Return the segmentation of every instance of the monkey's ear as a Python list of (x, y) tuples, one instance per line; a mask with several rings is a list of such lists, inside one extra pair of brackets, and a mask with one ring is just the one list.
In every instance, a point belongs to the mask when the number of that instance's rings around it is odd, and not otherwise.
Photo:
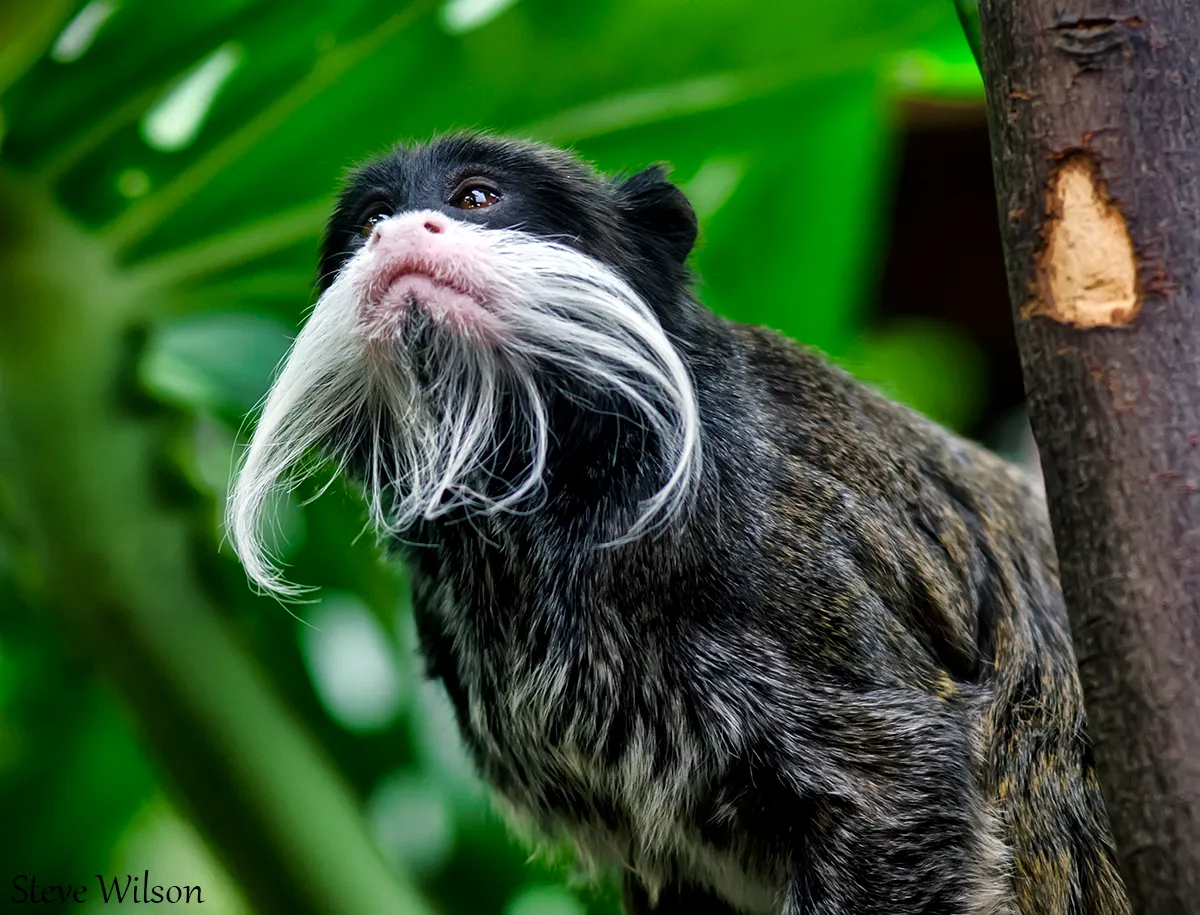
[(615, 187), (618, 205), (629, 222), (653, 243), (664, 250), (679, 263), (683, 263), (695, 244), (698, 229), (696, 217), (688, 200), (682, 191), (667, 179), (667, 167), (656, 164), (621, 181)]

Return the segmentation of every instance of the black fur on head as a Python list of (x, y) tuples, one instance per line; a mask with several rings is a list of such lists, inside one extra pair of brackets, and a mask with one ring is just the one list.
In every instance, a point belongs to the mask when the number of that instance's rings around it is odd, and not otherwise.
[[(629, 176), (607, 177), (565, 151), (536, 143), (471, 132), (442, 136), (428, 143), (403, 144), (350, 172), (327, 226), (321, 251), (319, 288), (323, 293), (347, 259), (366, 242), (361, 232), (366, 218), (384, 208), (390, 214), (429, 209), (484, 227), (517, 229), (539, 237), (561, 241), (617, 270), (654, 308), (666, 325), (676, 325), (689, 278), (685, 263), (697, 237), (697, 220), (684, 193), (668, 180), (666, 166), (655, 165)], [(500, 201), (492, 207), (464, 211), (452, 205), (451, 196), (466, 180), (484, 177), (500, 193)]]

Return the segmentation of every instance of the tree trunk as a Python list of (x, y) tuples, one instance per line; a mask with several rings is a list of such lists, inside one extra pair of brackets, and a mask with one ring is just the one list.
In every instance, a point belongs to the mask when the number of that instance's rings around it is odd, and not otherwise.
[(1134, 911), (1155, 915), (1200, 911), (1200, 487), (1200, 7), (1194, 0), (984, 0), (980, 4), (984, 68), (1000, 218), (1031, 418), (1045, 470), (1053, 526), (1101, 779)]

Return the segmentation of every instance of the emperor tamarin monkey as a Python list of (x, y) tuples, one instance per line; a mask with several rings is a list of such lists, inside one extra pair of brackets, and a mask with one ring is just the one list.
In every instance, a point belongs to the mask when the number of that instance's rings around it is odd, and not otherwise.
[(420, 641), (431, 674), (444, 680), (475, 764), (509, 805), (550, 834), (569, 834), (591, 859), (623, 868), (630, 912), (769, 915), (1113, 915), (1128, 912), (1093, 765), (1047, 519), (1039, 491), (1019, 469), (877, 394), (775, 332), (725, 321), (695, 301), (686, 262), (698, 229), (688, 201), (659, 168), (612, 180), (555, 148), (476, 135), (456, 135), (396, 150), (352, 173), (329, 222), (322, 253), (320, 299), (269, 393), (229, 504), (230, 536), (252, 580), (270, 591), (288, 592), (259, 535), (271, 490), (292, 484), (322, 453), (364, 488), (373, 525), (409, 565)]

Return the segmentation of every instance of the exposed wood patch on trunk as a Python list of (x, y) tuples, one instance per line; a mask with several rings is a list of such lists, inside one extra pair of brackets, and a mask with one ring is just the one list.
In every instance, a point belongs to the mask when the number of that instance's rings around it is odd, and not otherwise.
[(1043, 245), (1038, 257), (1034, 297), (1022, 311), (1024, 317), (1040, 315), (1083, 328), (1130, 325), (1141, 308), (1136, 255), (1125, 217), (1106, 193), (1095, 159), (1082, 150), (1064, 159), (1051, 177), (1047, 197), (1047, 215), (1043, 230)]

